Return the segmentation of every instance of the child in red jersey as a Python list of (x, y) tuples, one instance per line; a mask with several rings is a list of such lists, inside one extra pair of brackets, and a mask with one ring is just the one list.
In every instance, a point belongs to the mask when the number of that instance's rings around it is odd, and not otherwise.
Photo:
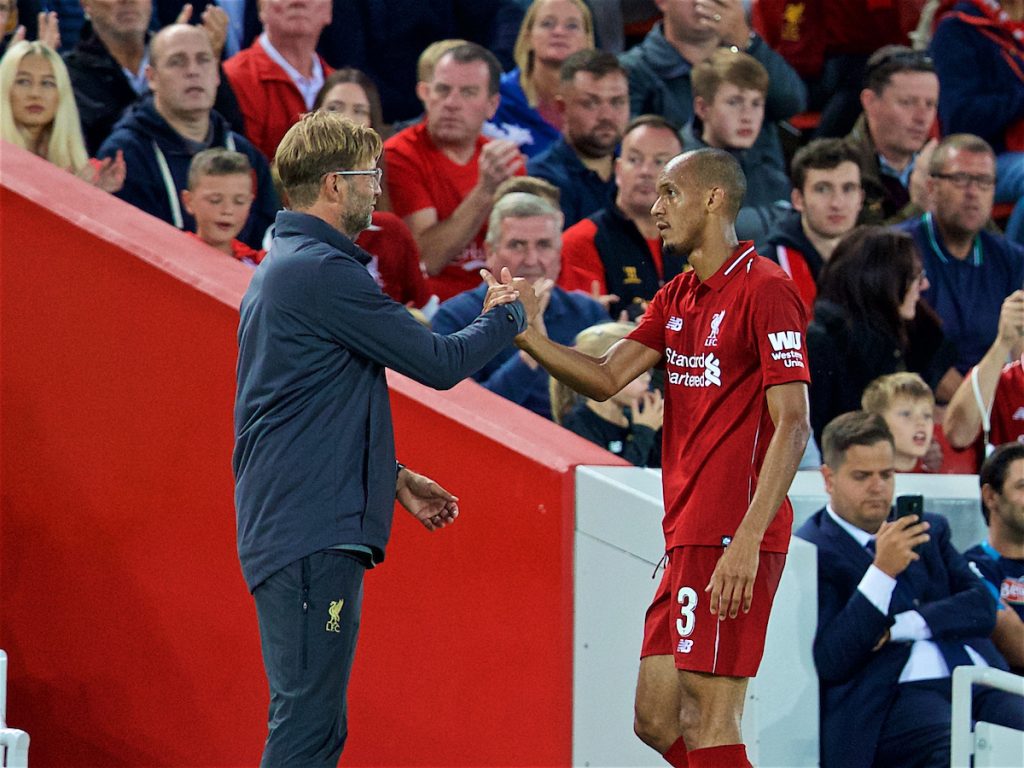
[(246, 222), (254, 197), (253, 171), (248, 159), (244, 154), (220, 148), (214, 148), (199, 152), (193, 159), (190, 167), (187, 189), (181, 192), (182, 205), (196, 219), (196, 237), (212, 247), (252, 267), (258, 265), (265, 255), (265, 250), (255, 250), (236, 238)]

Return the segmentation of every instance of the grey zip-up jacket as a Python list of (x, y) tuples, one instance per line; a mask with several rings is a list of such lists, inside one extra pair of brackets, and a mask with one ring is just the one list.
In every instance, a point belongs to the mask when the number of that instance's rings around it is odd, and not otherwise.
[(376, 561), (382, 560), (390, 531), (396, 484), (395, 450), (385, 367), (433, 388), (448, 389), (480, 368), (526, 327), (523, 309), (518, 302), (493, 309), (457, 333), (446, 336), (433, 333), (382, 292), (364, 266), (372, 258), (320, 218), (284, 210), (277, 215), (275, 242), (256, 271), (241, 304), (233, 460), (239, 558), (250, 591), (279, 569), (314, 552), (337, 545), (362, 545), (373, 549)]

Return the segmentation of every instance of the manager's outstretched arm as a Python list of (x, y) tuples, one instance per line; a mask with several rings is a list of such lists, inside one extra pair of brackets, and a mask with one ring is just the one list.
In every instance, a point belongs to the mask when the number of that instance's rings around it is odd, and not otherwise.
[[(529, 322), (528, 329), (515, 338), (515, 343), (532, 357), (555, 378), (587, 397), (601, 401), (606, 400), (653, 366), (662, 358), (661, 353), (637, 342), (626, 339), (615, 344), (604, 356), (597, 358), (583, 354), (571, 348), (552, 341), (545, 334), (535, 330), (535, 319), (541, 310), (534, 294), (535, 289), (543, 290), (542, 280), (533, 289), (525, 279), (513, 279), (508, 269), (502, 269), (501, 284), (511, 284), (517, 289)], [(481, 270), (481, 274), (490, 286), (497, 285), (497, 279), (486, 270)]]

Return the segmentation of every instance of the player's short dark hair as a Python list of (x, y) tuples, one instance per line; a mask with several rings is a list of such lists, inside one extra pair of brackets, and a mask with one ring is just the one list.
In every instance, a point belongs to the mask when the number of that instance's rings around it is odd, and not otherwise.
[(934, 61), (925, 51), (917, 51), (903, 45), (886, 45), (874, 52), (867, 61), (864, 78), (864, 87), (880, 95), (890, 83), (892, 78), (895, 74), (907, 72), (916, 72), (935, 73)]
[[(979, 472), (979, 486), (983, 487), (987, 485), (999, 494), (1003, 493), (1007, 474), (1010, 466), (1014, 461), (1024, 459), (1024, 444), (1017, 442), (1013, 442), (1002, 445), (986, 458)], [(982, 497), (981, 510), (987, 526), (990, 521), (990, 513), (986, 506)]]
[(793, 188), (803, 192), (808, 170), (831, 170), (836, 168), (844, 162), (852, 162), (859, 167), (860, 160), (857, 152), (850, 144), (843, 139), (837, 138), (820, 138), (812, 141), (802, 147), (795, 153), (791, 162), (790, 173)]
[(188, 190), (194, 190), (200, 179), (206, 176), (224, 176), (238, 174), (251, 175), (253, 169), (248, 157), (242, 153), (222, 148), (212, 148), (201, 151), (194, 156), (190, 164), (187, 180), (187, 186)]
[(729, 203), (728, 215), (734, 221), (742, 205), (747, 186), (746, 177), (737, 159), (731, 153), (716, 148), (705, 147), (685, 152), (681, 157), (686, 163), (688, 172), (693, 174), (698, 189), (709, 189), (717, 186), (725, 189)]
[(894, 439), (885, 421), (880, 415), (863, 411), (852, 411), (837, 416), (826, 425), (822, 435), (822, 459), (824, 464), (835, 470), (841, 466), (849, 449), (854, 446), (871, 446), (884, 441), (894, 446)]
[(564, 84), (571, 83), (578, 72), (585, 72), (592, 75), (596, 79), (600, 79), (612, 73), (619, 73), (628, 78), (628, 72), (615, 55), (605, 51), (591, 48), (579, 51), (569, 56), (563, 63), (560, 70), (560, 82)]
[(501, 65), (497, 58), (488, 50), (482, 46), (472, 42), (468, 42), (456, 46), (443, 54), (438, 58), (438, 62), (450, 56), (454, 62), (463, 64), (477, 62), (482, 62), (486, 64), (489, 73), (488, 84), (488, 94), (492, 96), (499, 92), (500, 82), (502, 71)]

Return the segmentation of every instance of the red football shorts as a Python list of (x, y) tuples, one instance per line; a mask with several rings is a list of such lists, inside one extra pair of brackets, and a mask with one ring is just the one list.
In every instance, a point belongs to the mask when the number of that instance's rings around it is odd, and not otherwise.
[(662, 581), (645, 618), (645, 633), (641, 656), (673, 655), (678, 669), (735, 677), (753, 677), (757, 672), (763, 653), (766, 632), (772, 604), (782, 573), (786, 556), (782, 553), (760, 552), (750, 612), (744, 614), (741, 608), (736, 618), (719, 619), (709, 608), (710, 593), (704, 591), (724, 550), (721, 546), (684, 546), (670, 550)]

